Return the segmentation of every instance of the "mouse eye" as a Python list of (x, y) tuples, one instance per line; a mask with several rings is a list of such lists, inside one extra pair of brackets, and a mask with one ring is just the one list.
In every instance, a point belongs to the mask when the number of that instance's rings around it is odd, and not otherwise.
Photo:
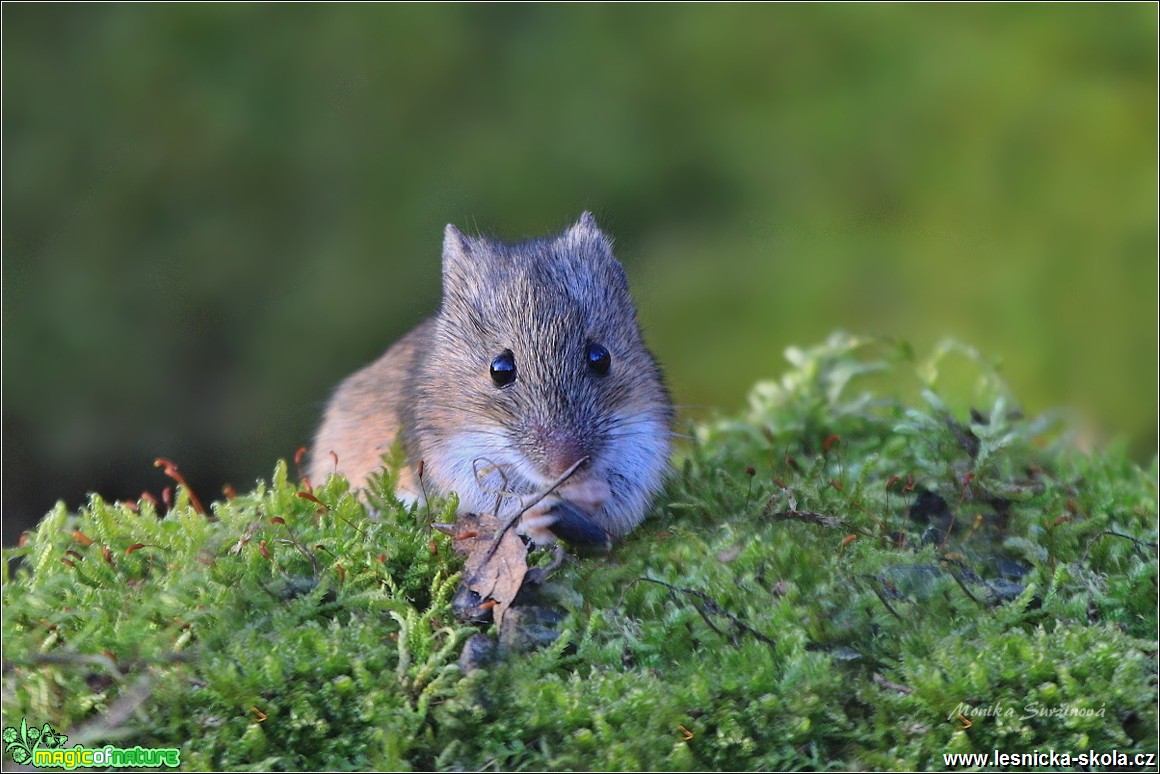
[(502, 387), (506, 386), (514, 381), (516, 377), (516, 367), (513, 353), (509, 350), (505, 349), (502, 353), (494, 358), (490, 367), (490, 374), (493, 381), (498, 387)]
[(608, 374), (611, 366), (611, 356), (607, 349), (601, 345), (597, 344), (589, 344), (586, 349), (585, 358), (589, 371), (599, 376), (604, 376)]

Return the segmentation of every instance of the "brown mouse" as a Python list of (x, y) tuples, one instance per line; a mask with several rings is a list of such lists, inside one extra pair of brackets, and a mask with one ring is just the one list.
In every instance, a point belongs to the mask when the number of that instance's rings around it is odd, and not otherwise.
[[(308, 477), (319, 484), (331, 473), (342, 473), (355, 488), (362, 488), (400, 436), (407, 460), (396, 490), (404, 501), (422, 500), (424, 493), (457, 493), (461, 510), (510, 518), (582, 459), (571, 476), (521, 517), (522, 530), (540, 542), (546, 529), (571, 542), (601, 543), (624, 536), (641, 522), (668, 469), (673, 408), (659, 368), (644, 342), (623, 269), (613, 255), (610, 241), (587, 211), (560, 236), (514, 244), (465, 235), (450, 224), (445, 229), (442, 270), (443, 298), (439, 309), (374, 361), (342, 382), (330, 399), (313, 445)], [(423, 482), (416, 476), (422, 461)]]

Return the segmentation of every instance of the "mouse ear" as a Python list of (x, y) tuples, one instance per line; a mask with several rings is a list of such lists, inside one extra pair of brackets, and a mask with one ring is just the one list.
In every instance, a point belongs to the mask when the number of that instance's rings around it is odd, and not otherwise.
[(454, 225), (450, 223), (446, 225), (444, 232), (443, 255), (446, 260), (450, 253), (460, 257), (469, 256), (471, 251), (470, 240), (458, 229)]
[(607, 252), (611, 254), (612, 241), (598, 226), (594, 217), (590, 211), (584, 211), (579, 218), (565, 233), (563, 238), (574, 242), (587, 243), (596, 242)]
[(600, 230), (591, 211), (586, 210), (583, 211), (578, 220), (576, 225), (590, 228), (596, 230)]
[(444, 288), (448, 287), (455, 282), (455, 278), (462, 276), (470, 270), (473, 248), (471, 240), (467, 237), (452, 224), (445, 226), (442, 256), (442, 269)]
[(591, 212), (586, 210), (582, 213), (577, 221), (569, 228), (568, 233), (578, 235), (603, 235), (594, 217)]

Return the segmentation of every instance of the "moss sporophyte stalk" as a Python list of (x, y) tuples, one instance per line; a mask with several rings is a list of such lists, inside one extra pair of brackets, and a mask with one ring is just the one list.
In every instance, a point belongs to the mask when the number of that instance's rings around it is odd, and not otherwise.
[[(430, 526), (457, 521), (455, 499), (405, 507), (395, 496), (394, 467), (371, 481), (366, 503), (339, 477), (307, 488), (291, 465), (278, 464), (271, 479), (199, 510), (180, 484), (170, 504), (90, 502), (75, 513), (59, 505), (5, 557), (3, 583), (4, 719), (19, 737), (20, 718), (52, 723), (43, 748), (64, 749), (56, 728), (97, 756), (106, 746), (180, 751), (181, 766), (208, 770), (455, 769), (722, 770), (847, 768), (873, 770), (956, 768), (945, 756), (1101, 751), (1153, 755), (1157, 752), (1157, 523), (1159, 460), (1140, 467), (1115, 443), (1095, 452), (1078, 452), (1067, 421), (1026, 413), (989, 362), (967, 346), (948, 342), (923, 360), (899, 342), (838, 334), (814, 347), (792, 349), (787, 373), (755, 387), (745, 413), (690, 426), (665, 488), (642, 526), (606, 553), (570, 557), (543, 580), (536, 609), (512, 603), (501, 628), (457, 620), (456, 597), (466, 570), (450, 536)], [(489, 661), (460, 657), (481, 638), (500, 653)], [(25, 724), (25, 759), (5, 738), (7, 759), (32, 763), (32, 727)], [(542, 575), (553, 555), (531, 553), (527, 573)], [(511, 637), (507, 619), (526, 622)]]

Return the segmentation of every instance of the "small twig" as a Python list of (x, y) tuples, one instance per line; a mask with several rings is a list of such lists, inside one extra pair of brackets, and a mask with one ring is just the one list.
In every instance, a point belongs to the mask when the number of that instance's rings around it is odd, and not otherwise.
[(1086, 561), (1091, 548), (1096, 542), (1106, 536), (1113, 536), (1129, 540), (1138, 546), (1142, 546), (1155, 549), (1159, 547), (1156, 542), (1144, 541), (1112, 530), (1108, 530), (1099, 533), (1088, 542), (1083, 555), (1083, 561)]
[[(776, 647), (776, 642), (766, 635), (750, 626), (736, 616), (721, 607), (714, 599), (704, 592), (694, 589), (679, 587), (666, 582), (646, 577), (636, 579), (630, 583), (626, 590), (638, 581), (650, 582), (663, 586), (669, 590), (671, 597), (675, 597), (677, 592), (699, 599), (703, 604), (694, 603), (694, 607), (710, 629), (723, 638), (727, 634), (720, 630), (708, 616), (713, 615), (720, 615), (730, 620), (737, 629), (756, 638), (771, 647)], [(737, 639), (734, 635), (728, 638), (736, 645)]]
[(298, 538), (295, 532), (289, 523), (283, 517), (273, 517), (268, 522), (272, 524), (281, 524), (285, 529), (290, 538), (282, 539), (281, 542), (290, 544), (310, 562), (315, 576), (319, 573), (317, 559), (314, 555)]
[(984, 603), (972, 594), (963, 580), (960, 575), (948, 566), (947, 571), (958, 584), (966, 595), (974, 602), (981, 607), (987, 607)]
[(140, 676), (135, 682), (122, 692), (118, 699), (109, 705), (104, 714), (73, 729), (68, 737), (76, 744), (86, 745), (96, 740), (106, 740), (125, 736), (131, 730), (125, 728), (125, 724), (142, 706), (152, 695), (154, 677), (150, 672)]
[(484, 558), (483, 565), (492, 559), (504, 535), (527, 511), (551, 494), (561, 485), (565, 482), (584, 464), (589, 461), (589, 457), (585, 456), (575, 462), (558, 478), (549, 486), (538, 494), (517, 513), (506, 521), (497, 531)]
[[(480, 457), (473, 460), (472, 467), (476, 482), (483, 492), (496, 494), (495, 504), (492, 512), (498, 519), (498, 512), (504, 498), (515, 494), (508, 489), (509, 483), (508, 478), (503, 466), (495, 463), (489, 459)], [(484, 481), (488, 474), (486, 470), (481, 471), (480, 466), (481, 461), (487, 463), (501, 479), (502, 486), (498, 488), (487, 485)]]
[(6, 674), (16, 665), (34, 664), (39, 665), (45, 664), (52, 665), (87, 665), (101, 667), (116, 681), (120, 682), (124, 676), (114, 659), (107, 655), (101, 654), (86, 654), (71, 652), (58, 652), (54, 653), (38, 653), (24, 659), (4, 659), (4, 670)]
[(890, 614), (900, 621), (903, 620), (902, 616), (893, 608), (882, 591), (878, 588), (878, 584), (884, 583), (881, 579), (876, 576), (870, 575), (866, 575), (872, 582), (871, 589), (879, 599)]
[(3, 662), (3, 674), (9, 674), (18, 666), (41, 665), (59, 665), (63, 666), (88, 665), (103, 667), (113, 679), (119, 681), (136, 669), (162, 664), (187, 662), (194, 660), (195, 656), (187, 652), (179, 652), (162, 655), (155, 660), (131, 660), (119, 664), (108, 656), (101, 654), (86, 654), (71, 652), (54, 652), (50, 653), (39, 653), (23, 658), (6, 658)]
[(908, 695), (913, 693), (913, 689), (893, 682), (885, 678), (877, 673), (872, 674), (872, 681), (876, 684), (884, 688)]
[(841, 527), (843, 522), (840, 517), (832, 516), (810, 511), (800, 511), (793, 509), (786, 510), (775, 512), (771, 510), (767, 511), (768, 515), (774, 518), (798, 520), (804, 522), (817, 524), (824, 527), (831, 528), (836, 528)]
[(549, 576), (563, 565), (567, 555), (562, 545), (558, 543), (555, 546), (552, 559), (547, 566), (530, 568), (525, 577), (525, 583), (530, 583), (536, 585), (541, 585)]

